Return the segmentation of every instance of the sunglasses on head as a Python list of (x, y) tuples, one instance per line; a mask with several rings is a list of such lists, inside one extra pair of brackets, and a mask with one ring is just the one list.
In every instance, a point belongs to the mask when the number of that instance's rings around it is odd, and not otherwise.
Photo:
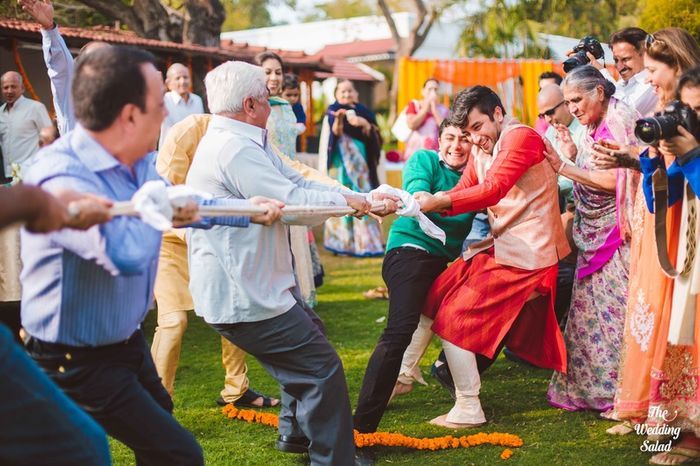
[(557, 108), (564, 104), (564, 101), (561, 101), (561, 102), (550, 109), (542, 113), (538, 114), (538, 118), (543, 118), (546, 116), (551, 117), (555, 112)]
[(648, 50), (654, 43), (664, 44), (664, 40), (656, 39), (653, 34), (647, 34), (645, 41), (645, 46)]

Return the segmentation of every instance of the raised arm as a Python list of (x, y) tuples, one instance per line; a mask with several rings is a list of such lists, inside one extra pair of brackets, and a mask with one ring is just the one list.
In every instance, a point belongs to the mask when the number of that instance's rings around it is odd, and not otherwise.
[(49, 0), (18, 0), (21, 7), (28, 13), (41, 25), (42, 47), (45, 62), (50, 80), (54, 107), (56, 114), (59, 132), (62, 136), (74, 128), (75, 122), (73, 106), (70, 96), (74, 70), (74, 60), (54, 21), (53, 3)]

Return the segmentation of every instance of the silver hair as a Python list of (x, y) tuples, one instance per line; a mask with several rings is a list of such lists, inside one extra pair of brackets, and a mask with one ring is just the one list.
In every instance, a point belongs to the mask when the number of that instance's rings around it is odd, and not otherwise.
[(218, 66), (208, 73), (204, 79), (209, 109), (212, 114), (216, 114), (224, 112), (239, 113), (243, 108), (243, 103), (246, 98), (253, 98), (259, 100), (266, 99), (269, 94), (266, 86), (264, 70), (260, 67), (240, 61), (228, 61)]
[(575, 68), (566, 75), (561, 84), (561, 88), (572, 87), (580, 90), (586, 93), (592, 93), (598, 86), (602, 86), (606, 97), (610, 97), (616, 92), (615, 84), (605, 78), (598, 69), (590, 65), (580, 66)]

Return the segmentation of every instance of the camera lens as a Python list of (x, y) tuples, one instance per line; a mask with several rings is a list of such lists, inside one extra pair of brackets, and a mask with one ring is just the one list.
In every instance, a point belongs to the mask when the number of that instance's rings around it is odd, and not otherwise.
[(648, 118), (644, 119), (641, 119), (636, 122), (635, 129), (635, 134), (637, 138), (646, 144), (651, 144), (659, 140), (661, 136), (661, 129), (656, 118)]
[(563, 68), (565, 73), (568, 73), (575, 68), (586, 64), (590, 62), (585, 52), (579, 51), (563, 62)]

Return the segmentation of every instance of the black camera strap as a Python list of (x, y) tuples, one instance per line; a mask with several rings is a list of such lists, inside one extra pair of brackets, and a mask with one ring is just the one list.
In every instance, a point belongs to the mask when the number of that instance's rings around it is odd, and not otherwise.
[(696, 248), (696, 234), (695, 236), (697, 218), (694, 200), (695, 195), (689, 183), (685, 183), (685, 195), (687, 203), (687, 229), (686, 233), (687, 243), (686, 255), (682, 270), (679, 273), (671, 263), (668, 253), (667, 233), (666, 224), (668, 200), (668, 179), (665, 164), (661, 163), (659, 168), (653, 173), (652, 178), (654, 197), (655, 238), (659, 263), (665, 274), (671, 278), (675, 278), (680, 275), (687, 275), (691, 270)]

